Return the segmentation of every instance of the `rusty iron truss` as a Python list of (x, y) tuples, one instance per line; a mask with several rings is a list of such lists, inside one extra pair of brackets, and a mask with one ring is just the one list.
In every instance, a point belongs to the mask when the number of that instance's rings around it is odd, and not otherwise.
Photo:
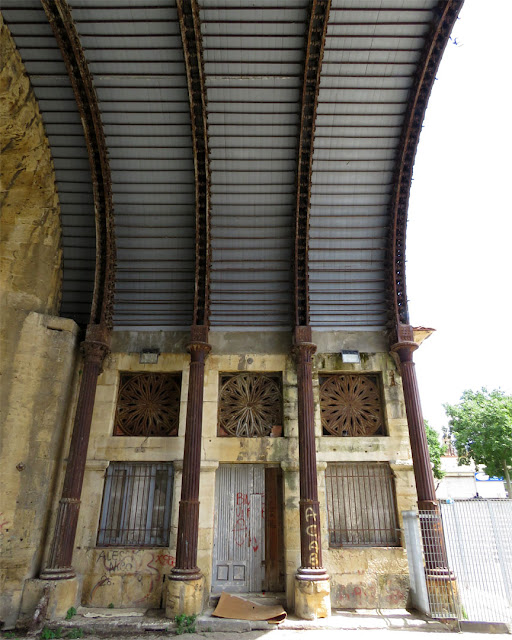
[(411, 92), (402, 130), (400, 149), (395, 170), (394, 189), (390, 207), (389, 260), (390, 294), (389, 307), (391, 344), (397, 341), (401, 332), (400, 325), (409, 325), (409, 319), (406, 290), (405, 265), (405, 257), (407, 214), (414, 162), (426, 109), (437, 71), (451, 32), (464, 0), (446, 0), (438, 5), (429, 36), (426, 40)]
[(186, 68), (191, 120), (196, 194), (196, 256), (193, 325), (209, 325), (209, 290), (211, 257), (210, 238), (210, 176), (207, 116), (206, 108), (207, 104), (201, 31), (198, 5), (196, 0), (177, 0), (177, 7)]
[(315, 126), (322, 62), (331, 0), (313, 0), (311, 4), (304, 65), (304, 75), (302, 93), (299, 145), (298, 151), (295, 238), (295, 261), (294, 265), (295, 295), (295, 325), (300, 326), (309, 325), (308, 249), (309, 245), (309, 216), (310, 208)]
[(93, 81), (78, 33), (66, 0), (42, 0), (42, 4), (59, 47), (68, 73), (81, 118), (88, 153), (91, 172), (95, 212), (96, 240), (96, 259), (94, 288), (91, 307), (90, 325), (99, 325), (109, 331), (112, 327), (116, 254), (111, 177), (107, 148), (98, 101)]

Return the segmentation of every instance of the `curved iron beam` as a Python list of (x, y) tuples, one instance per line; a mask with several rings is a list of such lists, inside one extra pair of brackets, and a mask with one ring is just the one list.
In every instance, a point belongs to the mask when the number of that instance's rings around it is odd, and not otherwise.
[(96, 257), (95, 278), (89, 325), (101, 326), (103, 331), (109, 331), (112, 327), (116, 251), (115, 244), (111, 179), (107, 148), (98, 102), (92, 78), (78, 33), (66, 0), (41, 0), (44, 9), (62, 54), (72, 86), (82, 122), (91, 171), (95, 214), (96, 236)]
[(440, 62), (454, 24), (464, 0), (444, 0), (438, 4), (430, 33), (426, 40), (411, 93), (403, 125), (400, 148), (395, 171), (394, 188), (391, 205), (389, 246), (390, 254), (389, 270), (391, 280), (389, 306), (391, 345), (399, 341), (401, 332), (405, 331), (410, 339), (410, 332), (404, 328), (409, 324), (408, 308), (406, 292), (405, 259), (406, 229), (408, 207), (414, 162), (426, 109)]
[(315, 126), (321, 70), (331, 0), (312, 0), (311, 4), (305, 56), (301, 106), (301, 113), (298, 155), (296, 207), (294, 270), (295, 310), (295, 326), (309, 326), (309, 292), (308, 271), (309, 223), (311, 192), (311, 185), (314, 145)]
[(177, 0), (177, 7), (186, 68), (191, 120), (196, 194), (196, 256), (193, 325), (209, 326), (209, 298), (211, 253), (210, 242), (210, 174), (207, 118), (206, 103), (207, 105), (201, 31), (198, 4), (195, 0)]

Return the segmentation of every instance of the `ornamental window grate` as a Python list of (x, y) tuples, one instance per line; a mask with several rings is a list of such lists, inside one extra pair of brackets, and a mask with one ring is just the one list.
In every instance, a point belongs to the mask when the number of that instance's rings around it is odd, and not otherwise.
[(169, 539), (169, 530), (172, 494), (173, 467), (172, 463), (141, 463), (111, 462), (107, 470), (98, 538), (98, 546), (167, 546)]
[(219, 398), (219, 435), (237, 437), (253, 437), (278, 436), (282, 434), (282, 403), (281, 376), (277, 374), (247, 373), (248, 372), (221, 375)]
[(329, 537), (330, 547), (357, 546), (400, 546), (400, 531), (398, 527), (394, 476), (388, 463), (333, 463), (328, 465), (325, 473)]
[(350, 374), (336, 374), (320, 377), (320, 397), (322, 430), (324, 435), (349, 437), (385, 435), (381, 397), (378, 377), (374, 375), (348, 373)]
[(181, 379), (179, 375), (162, 373), (126, 373), (121, 375), (119, 392), (114, 425), (114, 436), (156, 436), (165, 437), (178, 435), (181, 388)]

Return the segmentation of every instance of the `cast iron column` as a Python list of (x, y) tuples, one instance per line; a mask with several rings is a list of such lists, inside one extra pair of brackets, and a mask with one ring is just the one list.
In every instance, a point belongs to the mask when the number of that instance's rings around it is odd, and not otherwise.
[(434, 481), (422, 411), (413, 355), (418, 346), (413, 340), (405, 340), (392, 346), (391, 350), (399, 355), (410, 440), (418, 500), (418, 510), (423, 511), (431, 511), (433, 516), (432, 520), (424, 519), (420, 521), (425, 554), (426, 567), (430, 572), (447, 573), (447, 558), (442, 529), (439, 506), (436, 498)]
[(81, 500), (81, 495), (97, 382), (103, 360), (109, 352), (108, 340), (105, 333), (99, 325), (89, 325), (85, 341), (81, 345), (84, 354), (83, 369), (66, 470), (62, 495), (60, 500), (54, 534), (47, 567), (41, 572), (40, 579), (51, 580), (60, 580), (73, 578), (76, 574), (72, 566), (72, 558)]
[(208, 331), (207, 326), (194, 326), (192, 330), (192, 341), (188, 347), (191, 357), (186, 423), (181, 495), (179, 514), (176, 556), (176, 563), (170, 574), (170, 580), (197, 580), (202, 576), (197, 564), (198, 529), (199, 523), (199, 492), (203, 402), (205, 360), (212, 347), (207, 343)]
[(298, 399), (299, 464), (300, 488), (300, 527), (301, 549), (301, 566), (298, 570), (296, 576), (300, 580), (327, 580), (328, 576), (322, 565), (321, 534), (316, 461), (316, 447), (314, 423), (314, 407), (312, 377), (312, 362), (316, 347), (312, 342), (311, 327), (307, 326), (297, 326), (295, 330), (295, 352), (297, 367)]

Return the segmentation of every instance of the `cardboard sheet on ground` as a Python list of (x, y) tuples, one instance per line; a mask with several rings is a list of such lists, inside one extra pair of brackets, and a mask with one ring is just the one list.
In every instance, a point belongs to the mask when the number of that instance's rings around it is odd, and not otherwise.
[(277, 624), (283, 621), (287, 615), (285, 611), (281, 606), (277, 605), (270, 606), (257, 604), (239, 597), (233, 596), (225, 592), (222, 592), (217, 606), (212, 615), (217, 617), (253, 621), (264, 621)]

